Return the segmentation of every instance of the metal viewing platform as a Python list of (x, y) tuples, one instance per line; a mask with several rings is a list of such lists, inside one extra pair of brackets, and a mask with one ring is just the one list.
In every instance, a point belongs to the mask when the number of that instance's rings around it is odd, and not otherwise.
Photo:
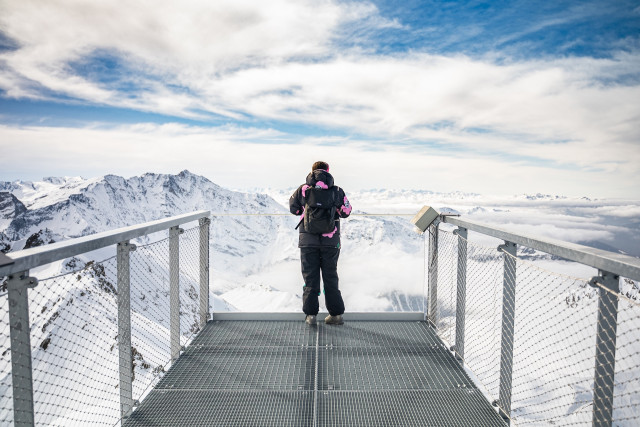
[[(319, 322), (317, 326), (306, 325), (301, 314), (298, 320), (233, 320), (233, 314), (224, 315), (227, 320), (211, 320), (183, 353), (174, 365), (124, 424), (128, 426), (312, 426), (502, 426), (506, 424), (471, 380), (431, 327), (421, 320), (423, 313), (415, 313), (415, 320), (393, 321), (394, 313), (345, 315), (345, 325), (331, 326)], [(381, 321), (353, 320), (370, 318)], [(286, 313), (279, 318), (292, 318)]]
[[(333, 326), (306, 324), (302, 313), (212, 311), (210, 280), (210, 248), (221, 225), (209, 211), (200, 211), (7, 254), (0, 261), (0, 424), (21, 427), (48, 425), (163, 426), (446, 426), (563, 425), (632, 427), (640, 424), (640, 403), (640, 259), (571, 243), (527, 235), (438, 213), (426, 206), (412, 221), (424, 234), (424, 288), (404, 298), (420, 302), (417, 311), (345, 313), (345, 325)], [(544, 268), (559, 257), (587, 268), (579, 278)], [(102, 260), (77, 256), (110, 246), (112, 256)], [(493, 241), (487, 244), (468, 238), (472, 232)]]

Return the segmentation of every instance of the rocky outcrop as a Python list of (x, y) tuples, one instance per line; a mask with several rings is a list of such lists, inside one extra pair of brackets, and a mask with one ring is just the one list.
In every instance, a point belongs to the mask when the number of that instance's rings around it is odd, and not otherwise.
[(0, 192), (0, 220), (11, 220), (25, 213), (27, 209), (23, 203), (10, 192)]

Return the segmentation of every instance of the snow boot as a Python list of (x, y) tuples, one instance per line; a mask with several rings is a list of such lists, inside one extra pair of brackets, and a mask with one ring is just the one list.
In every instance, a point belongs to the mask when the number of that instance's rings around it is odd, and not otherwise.
[(307, 324), (312, 325), (316, 325), (316, 316), (314, 315), (307, 315), (305, 321)]
[(335, 325), (341, 325), (344, 323), (342, 315), (338, 315), (334, 316), (330, 315), (325, 318), (325, 322), (326, 324)]

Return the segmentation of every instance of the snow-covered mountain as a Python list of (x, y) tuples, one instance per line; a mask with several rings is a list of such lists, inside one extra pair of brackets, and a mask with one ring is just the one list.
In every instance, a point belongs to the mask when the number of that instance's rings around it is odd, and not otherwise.
[[(295, 217), (288, 215), (288, 199), (294, 189), (263, 189), (247, 192), (227, 190), (200, 176), (184, 171), (176, 175), (150, 173), (127, 179), (112, 175), (89, 179), (77, 177), (46, 178), (38, 182), (0, 182), (0, 249), (12, 251), (206, 208), (212, 212), (211, 241), (212, 291), (221, 298), (218, 309), (299, 310), (302, 282), (299, 271)], [(346, 190), (356, 214), (396, 213), (404, 216), (352, 216), (343, 223), (343, 246), (341, 258), (341, 286), (352, 309), (361, 310), (408, 309), (407, 304), (399, 304), (398, 300), (412, 300), (423, 291), (423, 238), (414, 232), (409, 220), (424, 204), (460, 213), (467, 218), (530, 234), (547, 236), (640, 256), (640, 205), (637, 201), (601, 200), (537, 194), (500, 197), (458, 192), (442, 193), (425, 190), (376, 190), (352, 191)], [(530, 252), (521, 254), (529, 259), (545, 259), (543, 254)], [(469, 237), (494, 246), (473, 233)], [(361, 298), (362, 289), (367, 289), (367, 298)], [(99, 256), (107, 257), (111, 253), (103, 252)], [(260, 216), (246, 214), (277, 214)], [(162, 232), (156, 238), (167, 237)]]
[[(202, 209), (213, 212), (210, 245), (212, 276), (212, 292), (219, 297), (216, 309), (249, 309), (253, 307), (271, 311), (284, 310), (299, 311), (302, 281), (299, 273), (296, 224), (298, 219), (288, 214), (286, 203), (278, 203), (268, 195), (255, 192), (247, 193), (223, 189), (206, 178), (184, 171), (176, 175), (148, 174), (127, 179), (112, 175), (89, 179), (74, 177), (48, 178), (38, 182), (0, 182), (3, 222), (0, 231), (4, 249), (13, 251)], [(410, 299), (421, 292), (422, 238), (414, 232), (408, 218), (396, 217), (373, 218), (354, 216), (343, 224), (344, 243), (342, 269), (345, 296), (354, 300), (352, 307), (359, 310), (402, 309), (398, 302), (396, 280), (401, 279), (400, 292), (411, 294)], [(405, 260), (403, 272), (384, 276), (381, 269), (391, 256)], [(376, 300), (375, 304), (358, 296), (363, 286), (367, 286)], [(113, 247), (91, 255), (98, 260), (113, 255)], [(378, 269), (362, 269), (362, 263), (378, 258)], [(59, 268), (62, 272), (67, 270), (64, 261)], [(59, 272), (48, 268), (47, 273), (53, 275)], [(157, 233), (156, 239), (164, 237), (166, 233)], [(148, 243), (151, 239), (142, 239), (140, 243)]]
[(206, 209), (221, 213), (228, 212), (251, 212), (256, 213), (279, 212), (283, 209), (269, 197), (264, 195), (233, 192), (222, 188), (205, 178), (183, 170), (179, 175), (148, 174), (127, 179), (112, 175), (85, 180), (80, 178), (49, 178), (41, 182), (0, 182), (3, 225), (0, 229), (14, 242), (11, 250), (18, 250), (25, 239), (42, 230), (49, 229), (60, 239), (71, 238), (202, 209)]
[[(0, 182), (3, 198), (3, 225), (0, 229), (5, 247), (10, 246), (11, 251), (77, 237), (199, 210), (208, 210), (217, 214), (247, 214), (274, 213), (285, 214), (289, 212), (267, 195), (236, 192), (224, 189), (203, 177), (184, 171), (176, 175), (148, 173), (141, 176), (127, 179), (112, 175), (92, 179), (72, 178), (48, 178), (40, 182)], [(254, 272), (266, 263), (273, 262), (290, 248), (277, 242), (278, 230), (289, 229), (294, 218), (271, 216), (254, 216), (250, 217), (234, 216), (213, 216), (211, 231), (211, 252), (215, 255), (215, 268), (237, 272)], [(156, 238), (165, 237), (165, 233), (157, 233)]]
[[(0, 251), (13, 251), (198, 210), (211, 210), (210, 268), (212, 310), (275, 311), (300, 311), (302, 288), (297, 244), (296, 217), (288, 214), (288, 198), (294, 189), (243, 192), (224, 189), (205, 178), (185, 171), (175, 175), (149, 173), (127, 179), (112, 175), (89, 179), (76, 177), (48, 178), (38, 182), (0, 182)], [(465, 193), (440, 193), (423, 190), (381, 190), (347, 191), (355, 213), (342, 224), (343, 237), (339, 271), (341, 288), (348, 311), (424, 310), (424, 240), (408, 221), (424, 204), (461, 213), (464, 217), (528, 233), (581, 242), (592, 242), (639, 255), (640, 203), (632, 201), (600, 200), (543, 195), (496, 197)], [(86, 418), (87, 414), (118, 413), (116, 300), (114, 248), (108, 248), (31, 271), (40, 279), (65, 274), (42, 282), (30, 295), (33, 352), (34, 382), (48, 384), (50, 394), (63, 396), (83, 394), (83, 413), (57, 405), (37, 410), (48, 415), (43, 424), (69, 425)], [(140, 246), (132, 257), (132, 328), (134, 396), (140, 397), (149, 384), (164, 373), (168, 359), (168, 284), (166, 248), (160, 244), (167, 235), (166, 231), (135, 242)], [(183, 345), (197, 327), (198, 285), (197, 274), (187, 268), (180, 273), (181, 295), (181, 326)], [(549, 259), (542, 254), (524, 249), (520, 257), (585, 279), (594, 274), (589, 269)], [(0, 369), (0, 419), (7, 419), (10, 398), (8, 351), (1, 350)], [(197, 233), (184, 233), (182, 242), (192, 250), (180, 251), (186, 265), (193, 262)], [(85, 378), (89, 386), (71, 381), (59, 381), (56, 371), (73, 378)], [(481, 238), (477, 241), (492, 250), (496, 245)], [(494, 257), (473, 258), (474, 262), (497, 259), (497, 252)], [(629, 287), (637, 300), (637, 285), (632, 282)], [(451, 315), (443, 312), (443, 321), (451, 321)], [(8, 313), (0, 309), (4, 322)], [(559, 289), (562, 303), (565, 290)], [(196, 224), (184, 224), (186, 230)]]
[(8, 192), (0, 192), (0, 251), (5, 252), (9, 251), (11, 247), (11, 241), (2, 231), (15, 219), (26, 213), (27, 210), (23, 203), (12, 194)]

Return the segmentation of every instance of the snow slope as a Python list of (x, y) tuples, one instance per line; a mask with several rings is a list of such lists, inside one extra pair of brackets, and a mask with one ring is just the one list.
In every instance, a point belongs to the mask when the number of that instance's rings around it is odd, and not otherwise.
[[(297, 218), (288, 214), (288, 198), (294, 189), (241, 192), (223, 189), (206, 178), (184, 171), (177, 175), (147, 174), (129, 179), (111, 175), (95, 178), (48, 178), (39, 182), (0, 182), (0, 245), (0, 249), (16, 250), (198, 210), (212, 211), (210, 249), (211, 306), (213, 310), (274, 311), (300, 311), (302, 287), (295, 227)], [(522, 232), (569, 240), (639, 255), (640, 205), (637, 201), (580, 199), (543, 195), (501, 197), (422, 191), (366, 190), (347, 193), (354, 207), (354, 214), (342, 224), (343, 241), (339, 268), (342, 290), (347, 311), (424, 310), (424, 237), (416, 233), (409, 220), (424, 204), (460, 213), (468, 218)], [(43, 423), (57, 425), (87, 422), (89, 414), (117, 414), (117, 391), (112, 380), (117, 379), (117, 343), (114, 248), (106, 248), (31, 271), (42, 281), (31, 294), (32, 339), (35, 382), (57, 384), (48, 390), (55, 395), (82, 397), (88, 406), (84, 411), (74, 411), (69, 406), (38, 403)], [(134, 397), (141, 397), (168, 367), (168, 263), (167, 232), (137, 240), (138, 250), (132, 253), (132, 343), (134, 350)], [(185, 234), (181, 236), (181, 342), (185, 345), (197, 329), (198, 281), (196, 224), (184, 224)], [(484, 286), (479, 286), (475, 314), (477, 324), (489, 328), (474, 337), (482, 345), (478, 360), (495, 359), (495, 334), (499, 319), (501, 274), (491, 270), (492, 299), (483, 296)], [(587, 279), (596, 273), (592, 269), (524, 249), (519, 255), (537, 267)], [(569, 420), (587, 416), (582, 402), (589, 400), (590, 389), (579, 386), (586, 378), (576, 378), (571, 393), (556, 396), (559, 408), (567, 410), (555, 418)], [(8, 352), (3, 348), (0, 363), (0, 419), (7, 419), (11, 396)], [(488, 255), (469, 259), (474, 270), (495, 269), (497, 241), (470, 234), (471, 242), (485, 246)], [(520, 416), (537, 424), (536, 408), (543, 403), (525, 387), (519, 389), (513, 404), (526, 401), (526, 406), (515, 407)], [(547, 373), (542, 359), (533, 370), (522, 369), (514, 374), (528, 383)], [(592, 357), (574, 360), (564, 350), (561, 357), (575, 370), (579, 363), (587, 364), (576, 373), (590, 375)], [(583, 288), (554, 288), (556, 303), (566, 310), (565, 301)], [(523, 307), (536, 315), (549, 308), (545, 298), (529, 301)], [(448, 332), (454, 311), (444, 302), (440, 328)], [(491, 392), (497, 367), (477, 374)], [(639, 393), (631, 378), (619, 386), (632, 401)], [(442, 289), (453, 286), (453, 263), (439, 265), (448, 272), (451, 279)], [(539, 393), (555, 393), (552, 384), (536, 384)], [(112, 426), (114, 418), (96, 417), (92, 421)], [(581, 351), (593, 350), (578, 339), (572, 344)], [(591, 299), (583, 297), (582, 310), (591, 310)], [(0, 306), (3, 324), (8, 324), (6, 306)], [(557, 279), (555, 273), (548, 273), (552, 285)], [(557, 342), (547, 346), (554, 355)], [(57, 381), (60, 375), (68, 375), (68, 381)], [(640, 353), (632, 348), (630, 359)], [(635, 284), (627, 292), (638, 293)], [(585, 320), (585, 330), (594, 324)], [(560, 336), (560, 330), (548, 336)]]

